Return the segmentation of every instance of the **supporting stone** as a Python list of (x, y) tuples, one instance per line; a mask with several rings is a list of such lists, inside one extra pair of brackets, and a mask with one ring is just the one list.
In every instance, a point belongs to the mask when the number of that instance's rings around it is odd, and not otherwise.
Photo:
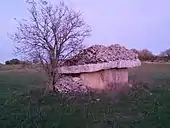
[(84, 81), (84, 83), (90, 87), (90, 88), (95, 89), (100, 89), (104, 90), (108, 88), (110, 87), (108, 86), (119, 85), (124, 85), (128, 83), (128, 73), (127, 69), (110, 69), (108, 70), (104, 70), (96, 72), (86, 73), (80, 74), (80, 78)]

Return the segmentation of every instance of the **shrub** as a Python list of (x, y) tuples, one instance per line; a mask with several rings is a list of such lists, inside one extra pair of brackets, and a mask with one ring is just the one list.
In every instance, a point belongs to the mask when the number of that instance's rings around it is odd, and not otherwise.
[(17, 59), (11, 59), (13, 60), (6, 61), (5, 64), (8, 65), (15, 65), (23, 63), (19, 60)]

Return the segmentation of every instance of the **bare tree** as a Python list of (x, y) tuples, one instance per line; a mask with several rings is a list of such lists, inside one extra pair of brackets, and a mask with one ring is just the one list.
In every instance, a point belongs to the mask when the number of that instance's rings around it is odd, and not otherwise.
[(82, 44), (85, 38), (90, 35), (91, 28), (85, 23), (80, 12), (76, 12), (69, 8), (62, 2), (55, 6), (51, 4), (46, 1), (39, 1), (37, 2), (33, 0), (26, 2), (31, 6), (28, 10), (30, 15), (29, 19), (25, 19), (20, 21), (17, 21), (18, 25), (17, 30), (12, 36), (12, 40), (15, 42), (16, 46), (17, 53), (23, 55), (32, 59), (38, 59), (45, 72), (46, 72), (49, 78), (49, 87), (55, 90), (55, 85), (59, 76), (59, 74), (56, 69), (60, 66), (62, 61), (78, 53), (78, 51), (82, 48)]
[(137, 54), (139, 54), (139, 51), (138, 50), (133, 48), (133, 49), (130, 50)]
[(164, 51), (160, 53), (159, 57), (161, 60), (168, 61), (170, 60), (170, 48), (168, 49), (167, 49)]
[(162, 52), (161, 52), (160, 56), (162, 56), (169, 57), (170, 59), (170, 49), (168, 49), (166, 50)]
[(139, 50), (138, 55), (140, 60), (145, 61), (152, 61), (154, 58), (154, 56), (152, 52), (147, 49), (144, 49), (140, 51)]

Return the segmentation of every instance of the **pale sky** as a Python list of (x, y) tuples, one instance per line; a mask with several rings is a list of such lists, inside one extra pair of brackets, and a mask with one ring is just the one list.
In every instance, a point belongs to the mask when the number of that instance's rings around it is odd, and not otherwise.
[[(86, 23), (90, 25), (92, 29), (91, 37), (88, 38), (84, 43), (88, 45), (97, 44), (104, 44), (106, 45), (118, 43), (127, 47), (128, 48), (132, 48), (141, 49), (146, 48), (157, 54), (158, 53), (170, 47), (170, 0), (65, 0), (68, 5), (69, 6), (74, 9), (83, 12), (84, 19)], [(2, 0), (0, 6), (0, 62), (4, 62), (6, 60), (14, 58), (13, 50), (14, 48), (11, 40), (8, 38), (7, 33), (11, 33), (15, 31), (16, 23), (13, 19), (14, 18), (20, 19), (28, 17), (27, 8), (24, 2), (26, 0)], [(51, 2), (55, 3), (59, 0), (50, 0)]]

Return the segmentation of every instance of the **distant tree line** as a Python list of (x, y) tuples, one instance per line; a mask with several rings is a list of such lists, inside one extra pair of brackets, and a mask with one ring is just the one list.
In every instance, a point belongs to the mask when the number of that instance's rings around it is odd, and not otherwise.
[(152, 52), (147, 49), (140, 50), (132, 49), (131, 50), (136, 53), (137, 53), (140, 60), (143, 61), (151, 61), (152, 62), (165, 61), (165, 62), (170, 61), (170, 49), (168, 49), (162, 52), (158, 55), (154, 55)]
[(20, 64), (24, 65), (28, 65), (32, 63), (28, 61), (22, 61), (18, 59), (12, 59), (5, 62), (6, 65), (22, 65)]
[[(138, 54), (139, 59), (142, 61), (150, 61), (152, 62), (165, 61), (165, 62), (170, 61), (170, 49), (168, 49), (162, 52), (158, 55), (154, 55), (152, 52), (147, 49), (140, 50), (132, 49), (131, 50), (137, 54)], [(40, 63), (38, 59), (33, 59), (33, 61), (32, 62), (28, 61), (22, 61), (18, 59), (12, 59), (5, 62), (6, 65), (20, 65), (18, 64), (27, 65), (34, 64), (38, 64)]]

